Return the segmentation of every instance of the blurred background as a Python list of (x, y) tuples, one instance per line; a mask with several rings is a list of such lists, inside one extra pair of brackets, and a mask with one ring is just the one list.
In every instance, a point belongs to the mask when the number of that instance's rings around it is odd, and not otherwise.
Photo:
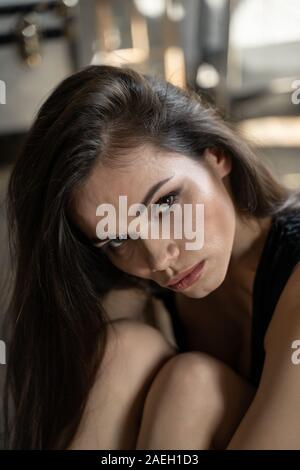
[[(51, 0), (0, 0), (0, 243), (0, 272), (1, 292), (9, 269), (5, 215), (3, 203), (9, 176), (19, 149), (38, 109), (53, 88), (67, 75), (88, 64), (110, 64), (131, 67), (140, 71), (158, 75), (182, 87), (192, 87), (221, 109), (225, 117), (236, 124), (240, 130), (256, 147), (258, 153), (288, 187), (300, 189), (300, 0)], [(7, 298), (0, 294), (0, 313), (4, 311)], [(0, 378), (3, 377), (4, 366), (0, 364)]]

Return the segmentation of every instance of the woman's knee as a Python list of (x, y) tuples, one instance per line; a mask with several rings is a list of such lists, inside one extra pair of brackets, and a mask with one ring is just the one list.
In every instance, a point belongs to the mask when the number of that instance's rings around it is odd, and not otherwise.
[(161, 369), (155, 381), (160, 380), (167, 384), (168, 389), (170, 389), (178, 396), (185, 397), (193, 394), (197, 396), (197, 402), (199, 407), (204, 406), (205, 410), (211, 409), (223, 414), (230, 405), (233, 409), (235, 405), (242, 408), (248, 404), (252, 400), (255, 393), (255, 388), (241, 377), (225, 363), (210, 355), (199, 351), (188, 351), (172, 357)]
[(152, 420), (154, 416), (163, 416), (161, 422), (168, 421), (171, 416), (178, 415), (182, 424), (186, 419), (190, 430), (192, 420), (198, 432), (199, 440), (201, 437), (199, 433), (203, 432), (203, 439), (207, 442), (213, 442), (214, 448), (224, 449), (229, 439), (252, 400), (256, 390), (223, 362), (205, 353), (198, 351), (189, 351), (177, 355), (169, 359), (159, 371), (152, 384), (145, 403), (144, 419), (145, 423), (142, 437), (140, 442), (144, 443), (146, 435), (153, 425)]
[(161, 332), (156, 328), (150, 325), (137, 321), (125, 319), (121, 319), (108, 324), (107, 339), (106, 347), (101, 366), (99, 371), (103, 373), (112, 367), (112, 362), (115, 367), (125, 371), (125, 368), (131, 374), (135, 371), (144, 370), (150, 367), (162, 366), (167, 360), (176, 355), (177, 351), (167, 340)]
[(89, 404), (89, 408), (94, 406), (101, 398), (101, 403), (104, 404), (106, 399), (113, 400), (117, 403), (125, 402), (128, 398), (138, 394), (143, 395), (150, 386), (153, 379), (163, 365), (177, 352), (158, 329), (144, 323), (132, 320), (122, 319), (109, 324), (107, 332), (107, 339), (105, 351), (97, 372), (93, 388), (90, 395)]
[[(138, 449), (147, 448), (189, 448), (195, 444), (194, 448), (207, 448), (212, 439), (216, 423), (215, 416), (220, 414), (221, 404), (216, 390), (217, 386), (218, 361), (206, 354), (196, 351), (190, 351), (178, 354), (167, 361), (156, 376), (147, 395), (144, 408), (142, 425), (137, 443)], [(161, 445), (167, 447), (156, 447)]]
[(224, 372), (225, 364), (208, 354), (198, 351), (190, 351), (178, 354), (170, 358), (160, 371), (160, 376), (164, 378), (168, 384), (176, 393), (180, 392), (185, 393), (196, 390), (200, 399), (201, 393), (201, 390), (207, 398), (215, 398), (216, 387)]
[(122, 319), (108, 325), (106, 348), (87, 402), (82, 420), (73, 444), (72, 448), (125, 449), (133, 449), (137, 437), (145, 399), (148, 391), (155, 376), (163, 365), (177, 352), (165, 339), (162, 333), (152, 326), (132, 320)]

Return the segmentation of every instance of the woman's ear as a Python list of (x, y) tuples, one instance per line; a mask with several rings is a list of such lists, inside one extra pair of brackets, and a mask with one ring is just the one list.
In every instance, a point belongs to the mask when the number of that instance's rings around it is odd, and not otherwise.
[(206, 148), (203, 155), (205, 160), (208, 164), (217, 174), (219, 178), (223, 178), (229, 174), (231, 170), (232, 166), (232, 160), (230, 156), (222, 149), (218, 148)]

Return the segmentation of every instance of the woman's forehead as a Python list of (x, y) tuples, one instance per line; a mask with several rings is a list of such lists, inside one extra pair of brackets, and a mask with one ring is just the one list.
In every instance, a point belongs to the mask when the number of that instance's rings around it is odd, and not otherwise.
[(173, 167), (165, 160), (163, 164), (158, 166), (153, 158), (146, 159), (143, 155), (140, 160), (133, 165), (118, 169), (105, 167), (100, 165), (95, 167), (86, 181), (85, 184), (75, 190), (72, 205), (73, 216), (77, 222), (86, 232), (91, 233), (96, 225), (98, 218), (96, 214), (97, 207), (102, 204), (109, 204), (113, 205), (118, 213), (119, 200), (119, 196), (127, 196), (127, 202), (128, 206), (136, 203), (142, 203), (149, 188), (165, 180), (170, 179), (175, 175)]
[(153, 152), (149, 149), (145, 149), (144, 153), (139, 154), (139, 158), (133, 157), (133, 161), (124, 167), (118, 168), (111, 168), (107, 166), (99, 165), (95, 165), (90, 175), (85, 183), (78, 192), (79, 197), (79, 201), (88, 205), (98, 205), (102, 203), (112, 203), (116, 201), (120, 195), (127, 195), (131, 203), (141, 202), (144, 194), (148, 187), (165, 178), (167, 178), (174, 174), (182, 174), (186, 168), (186, 157), (170, 153), (166, 153), (163, 156), (157, 152)]
[(164, 185), (168, 186), (168, 182), (178, 180), (178, 177), (182, 178), (197, 179), (200, 175), (196, 174), (195, 162), (184, 155), (167, 152), (154, 152), (147, 148), (138, 158), (134, 158), (133, 162), (120, 168), (113, 168), (102, 165), (95, 165), (84, 185), (77, 189), (73, 202), (73, 216), (82, 229), (92, 238), (95, 236), (95, 228), (99, 218), (97, 215), (97, 207), (103, 204), (112, 205), (115, 209), (117, 215), (120, 207), (120, 196), (126, 196), (127, 208), (134, 204), (143, 204), (147, 206), (154, 194), (159, 192), (160, 188)]

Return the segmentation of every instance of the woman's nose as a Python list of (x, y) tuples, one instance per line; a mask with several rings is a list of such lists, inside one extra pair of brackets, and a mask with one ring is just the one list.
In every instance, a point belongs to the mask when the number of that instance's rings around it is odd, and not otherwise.
[(152, 272), (161, 271), (165, 271), (171, 266), (176, 265), (176, 260), (179, 254), (179, 250), (176, 244), (173, 240), (165, 239), (144, 239), (143, 241), (147, 252), (149, 265)]

